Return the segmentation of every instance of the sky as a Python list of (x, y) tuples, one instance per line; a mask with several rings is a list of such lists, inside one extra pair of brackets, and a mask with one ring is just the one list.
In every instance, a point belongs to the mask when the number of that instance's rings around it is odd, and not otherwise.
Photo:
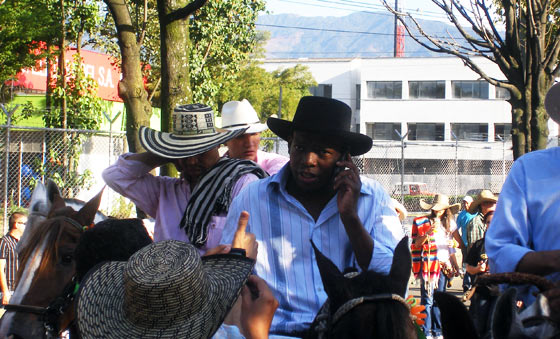
[[(280, 14), (287, 13), (296, 14), (304, 16), (344, 16), (356, 11), (386, 11), (380, 0), (267, 0), (267, 9), (273, 14)], [(440, 9), (435, 6), (430, 0), (398, 0), (400, 6), (406, 11), (413, 13), (417, 13), (418, 17), (435, 20), (446, 20)], [(388, 0), (389, 4), (393, 5), (395, 0)]]

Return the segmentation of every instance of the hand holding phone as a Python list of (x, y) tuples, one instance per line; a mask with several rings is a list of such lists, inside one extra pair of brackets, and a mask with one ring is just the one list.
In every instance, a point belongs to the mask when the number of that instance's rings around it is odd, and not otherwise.
[[(331, 182), (334, 184), (334, 182), (339, 173), (340, 173), (345, 170), (346, 166), (343, 165), (341, 166), (336, 165), (333, 171)], [(341, 156), (337, 161), (337, 162), (344, 161), (348, 158), (348, 154), (347, 152), (343, 152)]]

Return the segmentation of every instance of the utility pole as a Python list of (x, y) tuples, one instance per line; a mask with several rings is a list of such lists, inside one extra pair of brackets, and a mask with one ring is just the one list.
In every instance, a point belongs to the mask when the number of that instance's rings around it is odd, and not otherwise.
[[(405, 44), (404, 35), (405, 30), (402, 24), (398, 19), (398, 17), (395, 13), (394, 24), (394, 58), (404, 57)], [(404, 0), (401, 0), (401, 6), (399, 6), (399, 0), (395, 0), (395, 12), (401, 12), (403, 5)]]

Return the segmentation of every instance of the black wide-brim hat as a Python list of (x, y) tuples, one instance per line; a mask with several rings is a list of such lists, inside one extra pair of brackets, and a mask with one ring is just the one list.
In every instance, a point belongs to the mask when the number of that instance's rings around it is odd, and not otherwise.
[(305, 96), (300, 100), (294, 116), (293, 121), (289, 121), (271, 117), (267, 119), (267, 124), (270, 130), (284, 140), (288, 140), (294, 130), (308, 132), (335, 138), (340, 141), (348, 148), (349, 153), (353, 156), (361, 155), (369, 151), (372, 146), (372, 139), (368, 136), (350, 131), (351, 121), (351, 108), (346, 104), (338, 100), (330, 98), (314, 96)]

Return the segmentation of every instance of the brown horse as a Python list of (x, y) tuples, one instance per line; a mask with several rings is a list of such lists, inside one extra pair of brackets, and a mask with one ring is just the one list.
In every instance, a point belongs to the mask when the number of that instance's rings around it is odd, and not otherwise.
[(389, 275), (384, 275), (370, 270), (350, 277), (343, 275), (333, 263), (327, 258), (313, 245), (320, 273), (328, 299), (311, 326), (306, 338), (339, 338), (343, 339), (370, 338), (416, 338), (416, 330), (412, 321), (410, 311), (404, 299), (411, 270), (411, 256), (408, 245), (408, 238), (404, 237), (397, 245)]
[(29, 211), (29, 219), (24, 234), (17, 247), (20, 265), (16, 278), (16, 289), (4, 314), (0, 328), (0, 337), (27, 338), (57, 337), (62, 329), (70, 327), (70, 322), (74, 317), (72, 303), (76, 288), (74, 250), (85, 228), (93, 224), (101, 197), (101, 192), (89, 201), (78, 211), (66, 206), (55, 184), (50, 182), (45, 190), (41, 183), (34, 191)]

